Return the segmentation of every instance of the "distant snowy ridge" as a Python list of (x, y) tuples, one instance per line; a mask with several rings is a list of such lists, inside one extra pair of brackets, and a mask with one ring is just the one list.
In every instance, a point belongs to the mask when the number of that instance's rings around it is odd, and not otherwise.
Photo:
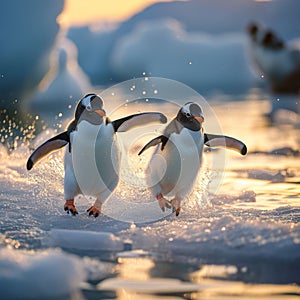
[(200, 33), (189, 33), (185, 31), (181, 24), (174, 20), (165, 20), (160, 22), (150, 21), (141, 23), (137, 28), (118, 42), (112, 55), (112, 68), (117, 77), (123, 80), (132, 77), (137, 77), (144, 73), (159, 77), (170, 78), (184, 83), (197, 90), (243, 90), (250, 86), (254, 81), (254, 77), (250, 70), (248, 62), (245, 56), (245, 38), (240, 34), (229, 34), (217, 36)]
[(231, 90), (248, 88), (255, 82), (245, 57), (246, 26), (252, 21), (258, 21), (271, 27), (286, 39), (294, 38), (300, 35), (300, 23), (298, 13), (300, 9), (300, 2), (296, 0), (282, 0), (266, 2), (231, 0), (192, 0), (190, 1), (176, 1), (153, 4), (121, 24), (117, 28), (104, 31), (92, 31), (87, 27), (71, 28), (68, 35), (77, 45), (79, 53), (79, 63), (85, 72), (89, 75), (91, 82), (95, 85), (109, 84), (145, 74), (149, 76), (166, 76), (171, 79), (181, 80), (202, 92), (208, 89), (227, 89)]

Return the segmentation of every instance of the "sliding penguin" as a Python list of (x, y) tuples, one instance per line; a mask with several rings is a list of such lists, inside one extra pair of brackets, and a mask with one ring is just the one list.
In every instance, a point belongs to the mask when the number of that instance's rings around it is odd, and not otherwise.
[[(234, 138), (221, 135), (205, 134), (202, 125), (204, 121), (203, 113), (200, 106), (197, 103), (187, 102), (179, 111), (177, 115), (166, 127), (162, 135), (155, 138), (146, 144), (138, 154), (139, 156), (147, 149), (152, 146), (157, 146), (150, 160), (147, 172), (148, 176), (147, 183), (151, 191), (158, 201), (160, 208), (164, 211), (165, 207), (172, 208), (176, 212), (176, 216), (179, 216), (181, 202), (191, 191), (198, 173), (201, 166), (203, 149), (204, 145), (211, 147), (217, 147), (219, 146), (229, 148), (237, 151), (244, 156), (247, 152), (247, 148), (242, 142)], [(173, 197), (171, 201), (164, 197)]]
[(67, 130), (48, 140), (41, 145), (32, 153), (27, 162), (27, 169), (31, 170), (35, 163), (51, 152), (68, 145), (65, 152), (64, 163), (65, 174), (64, 181), (64, 193), (65, 201), (64, 210), (73, 215), (79, 214), (75, 206), (74, 199), (78, 194), (82, 194), (96, 197), (95, 203), (86, 211), (91, 215), (97, 217), (101, 212), (101, 205), (111, 194), (118, 185), (121, 153), (116, 134), (116, 132), (124, 132), (135, 127), (155, 122), (166, 123), (167, 119), (162, 113), (148, 112), (131, 115), (111, 122), (106, 116), (103, 106), (103, 102), (101, 98), (95, 94), (86, 94), (79, 102), (76, 108), (75, 117), (68, 127)]

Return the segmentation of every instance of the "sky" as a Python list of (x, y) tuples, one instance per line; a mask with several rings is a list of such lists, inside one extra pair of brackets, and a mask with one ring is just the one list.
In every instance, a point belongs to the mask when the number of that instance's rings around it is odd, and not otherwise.
[(153, 3), (158, 2), (167, 1), (171, 0), (113, 0), (109, 1), (105, 0), (66, 0), (64, 9), (63, 13), (59, 16), (58, 20), (61, 25), (65, 27), (72, 26), (78, 26), (98, 22), (113, 22), (122, 21), (139, 11)]

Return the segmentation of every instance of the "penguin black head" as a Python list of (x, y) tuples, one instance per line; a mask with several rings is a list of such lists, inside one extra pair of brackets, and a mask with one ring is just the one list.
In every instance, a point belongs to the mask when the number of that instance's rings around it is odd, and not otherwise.
[(100, 125), (103, 121), (103, 117), (107, 115), (106, 114), (103, 108), (103, 102), (101, 98), (97, 95), (95, 94), (87, 94), (80, 100), (76, 108), (75, 115), (75, 120), (77, 124), (80, 121), (85, 120), (94, 125)]
[(284, 48), (284, 44), (272, 31), (268, 30), (269, 31), (266, 31), (262, 41), (262, 45), (266, 47), (274, 50), (278, 50)]
[(192, 102), (188, 102), (180, 109), (178, 113), (176, 118), (178, 122), (180, 122), (184, 127), (189, 129), (193, 131), (199, 131), (202, 127), (202, 123), (204, 122), (204, 118), (203, 113), (201, 107), (197, 104)]
[(257, 24), (255, 23), (250, 23), (247, 27), (247, 31), (249, 35), (252, 39), (254, 41), (256, 41), (256, 36), (258, 32), (259, 29)]
[(266, 48), (274, 50), (279, 50), (285, 47), (284, 42), (280, 39), (279, 39), (277, 35), (270, 30), (263, 27), (256, 23), (252, 23), (248, 25), (247, 30), (249, 35), (253, 42), (254, 42)]

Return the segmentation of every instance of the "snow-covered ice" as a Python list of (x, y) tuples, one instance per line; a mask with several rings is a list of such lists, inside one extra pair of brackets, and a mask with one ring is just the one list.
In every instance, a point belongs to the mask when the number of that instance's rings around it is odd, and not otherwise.
[(43, 299), (48, 298), (52, 299), (67, 296), (79, 290), (79, 285), (86, 277), (83, 262), (75, 256), (65, 254), (60, 251), (53, 250), (49, 250), (34, 252), (26, 252), (8, 248), (0, 248), (0, 286), (2, 299)]
[[(104, 214), (97, 218), (88, 217), (86, 210), (92, 200), (81, 196), (77, 201), (79, 216), (73, 217), (63, 212), (63, 151), (59, 151), (44, 159), (30, 172), (25, 171), (25, 161), (31, 151), (24, 145), (9, 151), (1, 145), (0, 198), (0, 284), (4, 285), (6, 298), (38, 298), (45, 295), (44, 284), (59, 281), (57, 289), (45, 293), (49, 298), (67, 294), (89, 299), (93, 296), (118, 298), (122, 289), (127, 296), (137, 293), (161, 293), (165, 295), (177, 295), (183, 293), (211, 293), (218, 296), (234, 293), (251, 297), (261, 292), (267, 297), (274, 294), (279, 298), (286, 292), (292, 295), (299, 295), (300, 239), (300, 226), (299, 190), (300, 166), (297, 152), (299, 123), (283, 122), (271, 127), (265, 125), (263, 115), (270, 105), (265, 94), (254, 91), (235, 101), (210, 100), (224, 132), (241, 139), (247, 144), (249, 152), (246, 158), (227, 152), (226, 165), (222, 182), (216, 195), (205, 192), (213, 178), (220, 175), (217, 168), (207, 173), (208, 179), (203, 182), (200, 178), (191, 196), (183, 202), (182, 213), (177, 217), (168, 214), (155, 221), (130, 223), (116, 220), (110, 217), (111, 206), (104, 207)], [(149, 200), (146, 192), (134, 186), (121, 184), (115, 195), (123, 199), (114, 209), (123, 214), (122, 219), (130, 220), (134, 214), (147, 215), (147, 211), (134, 211), (134, 204)], [(133, 155), (137, 148), (131, 150), (129, 167), (134, 166), (138, 172), (143, 172), (141, 161)], [(53, 135), (53, 131), (45, 131), (38, 136), (35, 144)], [(224, 150), (205, 152), (206, 161)], [(38, 279), (40, 289), (30, 289)], [(11, 291), (5, 282), (20, 288)], [(248, 283), (254, 284), (250, 293)], [(160, 104), (150, 103), (152, 108)], [(161, 287), (168, 282), (169, 288)], [(285, 148), (279, 155), (275, 152)]]
[[(73, 41), (78, 51), (78, 63), (74, 46), (68, 41), (58, 49), (61, 65), (60, 73), (43, 79), (49, 89), (39, 90), (37, 85), (49, 69), (49, 55), (58, 31), (57, 17), (64, 1), (56, 0), (49, 9), (43, 1), (32, 0), (23, 4), (10, 0), (4, 5), (17, 13), (14, 18), (4, 10), (0, 12), (4, 30), (0, 32), (2, 40), (11, 42), (3, 45), (0, 57), (2, 97), (12, 99), (8, 104), (19, 110), (24, 96), (56, 98), (55, 107), (65, 99), (67, 109), (57, 111), (54, 120), (56, 130), (41, 122), (42, 113), (48, 115), (48, 106), (25, 122), (19, 122), (23, 117), (16, 112), (12, 121), (5, 110), (1, 112), (2, 124), (0, 131), (0, 299), (232, 299), (233, 295), (242, 299), (273, 299), (288, 300), (300, 298), (300, 221), (299, 188), (300, 176), (299, 145), (300, 115), (298, 95), (269, 95), (260, 89), (265, 78), (256, 79), (247, 62), (245, 26), (251, 21), (261, 22), (287, 40), (299, 37), (299, 0), (260, 1), (244, 0), (207, 0), (175, 1), (155, 4), (113, 28), (96, 32), (89, 28), (71, 28), (67, 37)], [(245, 142), (249, 152), (245, 157), (223, 150), (204, 151), (205, 163), (192, 193), (183, 203), (181, 214), (177, 218), (169, 211), (162, 213), (144, 184), (148, 153), (140, 158), (136, 155), (145, 142), (160, 132), (160, 127), (152, 127), (152, 132), (143, 134), (143, 130), (133, 130), (131, 134), (120, 133), (119, 136), (128, 155), (123, 164), (120, 183), (115, 193), (103, 206), (103, 214), (97, 218), (89, 217), (85, 210), (94, 202), (92, 198), (80, 196), (76, 201), (79, 214), (75, 218), (63, 211), (63, 151), (59, 151), (42, 160), (30, 172), (26, 172), (26, 159), (37, 145), (56, 134), (69, 122), (74, 108), (73, 103), (86, 86), (105, 98), (105, 109), (113, 120), (145, 109), (162, 111), (172, 118), (178, 109), (178, 105), (170, 105), (171, 101), (182, 104), (194, 98), (194, 93), (183, 94), (168, 80), (168, 88), (174, 92), (172, 99), (148, 77), (156, 75), (177, 79), (207, 95), (208, 104), (202, 107), (205, 114), (205, 130), (233, 136)], [(123, 80), (128, 76), (144, 76), (144, 82), (150, 83), (150, 89), (146, 89), (137, 82), (123, 90), (116, 86), (104, 91), (99, 88)], [(71, 82), (72, 92), (64, 93), (65, 82)], [(160, 103), (157, 99), (168, 99), (170, 103)], [(44, 9), (36, 9), (30, 14), (26, 13), (31, 7)], [(218, 93), (205, 93), (216, 89)], [(131, 103), (132, 97), (139, 100)]]

